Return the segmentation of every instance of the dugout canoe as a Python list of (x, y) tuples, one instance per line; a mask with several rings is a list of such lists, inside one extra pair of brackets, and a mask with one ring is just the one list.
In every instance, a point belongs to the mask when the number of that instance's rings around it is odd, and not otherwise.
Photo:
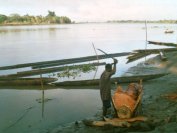
[[(120, 86), (119, 85), (112, 97), (112, 101), (114, 109), (116, 113), (117, 114), (113, 116), (118, 116), (114, 118), (108, 118), (104, 117), (104, 120), (83, 120), (83, 123), (87, 126), (91, 126), (102, 127), (110, 125), (116, 127), (130, 127), (132, 123), (139, 121), (140, 121), (144, 122), (148, 120), (148, 118), (143, 116), (139, 116), (138, 111), (141, 111), (137, 109), (140, 108), (142, 98), (143, 90), (142, 82), (141, 80), (139, 84), (129, 84), (128, 89), (125, 91), (124, 92)], [(137, 90), (139, 94), (137, 95), (133, 95), (131, 94), (136, 94)], [(133, 96), (138, 96), (136, 97), (131, 97)], [(132, 91), (134, 92), (136, 93), (132, 93)], [(133, 103), (135, 104), (132, 104)]]
[(0, 79), (5, 77), (12, 78), (20, 78), (25, 77), (38, 75), (43, 74), (58, 72), (63, 71), (67, 69), (71, 70), (77, 67), (81, 67), (85, 65), (94, 66), (99, 66), (107, 64), (104, 62), (99, 63), (95, 62), (94, 63), (90, 63), (78, 65), (66, 66), (58, 67), (54, 67), (42, 69), (38, 69), (25, 71), (18, 72), (15, 74), (4, 75), (0, 75)]
[(163, 33), (167, 34), (171, 34), (175, 32), (171, 30), (167, 30)]
[(131, 54), (126, 58), (128, 59), (127, 63), (129, 63), (137, 60), (141, 58), (143, 58), (152, 54), (159, 54), (160, 51), (162, 51), (166, 53), (167, 52), (172, 52), (177, 51), (177, 48), (163, 48), (161, 49), (147, 49), (133, 50), (135, 51), (131, 53), (133, 54)]
[[(0, 81), (0, 86), (8, 86), (6, 85), (11, 86), (11, 85), (13, 86), (17, 86), (24, 85), (28, 86), (33, 85), (41, 85), (41, 78), (1, 78)], [(48, 84), (49, 83), (54, 82), (58, 80), (57, 78), (42, 78), (42, 81), (44, 85)]]
[[(95, 61), (97, 60), (97, 56), (93, 55), (95, 56), (88, 56), (75, 58), (63, 59), (57, 60), (47, 61), (37, 62), (29, 63), (19, 64), (7, 66), (0, 66), (0, 70), (6, 70), (15, 69), (28, 67), (32, 67), (32, 69), (36, 69), (50, 67), (64, 65), (68, 64), (79, 63), (91, 61)], [(123, 52), (121, 53), (114, 53), (106, 55), (98, 55), (98, 57), (101, 61), (101, 59), (105, 59), (109, 58), (116, 57), (126, 56), (130, 54), (130, 52)]]
[(153, 41), (148, 41), (149, 44), (159, 45), (164, 46), (177, 47), (177, 44), (175, 43), (159, 42)]
[[(169, 73), (160, 73), (158, 74), (153, 74), (145, 75), (129, 76), (115, 77), (111, 79), (111, 83), (115, 83), (115, 82), (119, 83), (123, 83), (138, 82), (141, 80), (145, 81), (150, 80), (157, 78), (159, 78), (168, 74)], [(96, 79), (92, 80), (87, 80), (71, 81), (57, 82), (51, 83), (57, 86), (88, 86), (99, 85), (99, 79)]]

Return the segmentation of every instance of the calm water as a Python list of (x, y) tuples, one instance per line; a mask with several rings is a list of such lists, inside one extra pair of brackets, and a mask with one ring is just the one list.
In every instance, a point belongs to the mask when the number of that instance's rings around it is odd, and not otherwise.
[[(129, 52), (136, 49), (145, 49), (145, 35), (144, 24), (72, 24), (70, 25), (35, 26), (13, 26), (15, 27), (8, 26), (0, 27), (0, 66), (11, 65), (22, 63), (26, 63), (59, 59), (95, 55), (92, 45), (93, 42), (96, 48), (100, 48), (108, 53)], [(37, 100), (42, 97), (42, 92), (40, 88), (32, 87), (33, 91), (29, 88), (1, 87), (0, 92), (0, 132), (18, 132), (30, 132), (50, 130), (58, 125), (94, 116), (101, 108), (101, 103), (99, 95), (99, 91), (92, 88), (84, 89), (68, 89), (58, 88), (47, 90), (45, 90), (44, 97), (50, 99), (52, 99), (43, 104), (38, 102)], [(177, 42), (177, 25), (155, 24), (148, 24), (148, 40), (170, 42)], [(126, 65), (126, 57), (118, 57), (119, 62), (117, 66), (118, 72), (117, 70), (116, 76), (118, 76), (125, 72), (128, 68), (145, 59), (143, 59)], [(94, 72), (82, 76), (77, 79), (88, 79), (93, 78)], [(3, 74), (13, 73), (20, 70), (13, 70), (9, 71), (0, 71), (1, 76)], [(173, 34), (164, 34), (164, 32), (167, 28), (176, 32)], [(101, 72), (103, 71), (104, 67), (99, 67), (98, 72), (96, 77), (99, 78)], [(159, 46), (148, 45), (148, 48), (156, 48)], [(112, 63), (112, 59), (102, 60), (104, 61)], [(98, 54), (101, 54), (98, 50)]]

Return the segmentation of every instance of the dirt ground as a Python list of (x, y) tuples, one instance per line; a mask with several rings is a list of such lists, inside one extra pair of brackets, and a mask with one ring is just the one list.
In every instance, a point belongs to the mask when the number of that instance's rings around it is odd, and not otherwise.
[[(163, 77), (145, 82), (143, 84), (143, 93), (144, 91), (142, 102), (142, 110), (143, 114), (142, 115), (147, 117), (149, 121), (145, 122), (134, 122), (130, 128), (125, 128), (108, 126), (104, 127), (93, 127), (85, 126), (82, 121), (78, 121), (76, 120), (75, 122), (64, 125), (59, 126), (52, 130), (51, 133), (91, 133), (91, 132), (98, 133), (113, 133), (122, 132), (127, 133), (129, 132), (134, 133), (138, 132), (157, 133), (177, 133), (177, 52), (172, 52), (166, 54), (168, 61), (161, 61), (159, 56), (157, 56), (148, 60), (147, 60), (145, 64), (143, 63), (139, 64), (136, 66), (129, 69), (125, 75), (134, 75), (145, 74), (165, 72), (169, 73), (169, 74)], [(93, 118), (91, 119), (99, 119), (100, 116), (101, 118), (101, 112), (96, 113), (98, 114), (93, 114)], [(126, 89), (127, 84), (125, 84), (121, 86)], [(112, 91), (114, 92), (114, 88)]]

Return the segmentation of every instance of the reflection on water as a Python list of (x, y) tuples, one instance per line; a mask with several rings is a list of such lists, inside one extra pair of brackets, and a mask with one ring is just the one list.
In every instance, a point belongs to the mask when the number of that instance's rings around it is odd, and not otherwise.
[[(0, 30), (0, 66), (10, 65), (50, 60), (55, 60), (67, 58), (71, 58), (84, 56), (95, 55), (95, 52), (92, 46), (92, 41), (97, 49), (99, 48), (109, 53), (128, 52), (137, 49), (145, 49), (145, 37), (144, 24), (72, 24), (70, 25), (35, 26), (3, 26)], [(20, 132), (47, 131), (61, 124), (71, 122), (93, 116), (95, 114), (101, 109), (101, 104), (99, 90), (91, 87), (86, 89), (81, 88), (81, 87), (73, 89), (56, 88), (45, 86), (43, 90), (39, 87), (34, 87), (1, 87), (0, 92), (0, 132), (4, 132), (4, 130), (8, 133)], [(176, 35), (177, 31), (176, 25), (152, 24), (148, 24), (148, 40), (170, 42), (176, 43)], [(121, 57), (117, 66), (116, 76), (120, 75), (130, 67), (141, 61), (141, 60), (126, 65), (126, 57)], [(164, 34), (164, 26), (169, 27), (175, 31), (175, 34), (168, 35)], [(94, 76), (95, 72), (94, 72), (80, 76), (78, 79), (92, 79)], [(98, 68), (96, 78), (100, 78), (99, 77), (104, 68), (103, 66)], [(0, 71), (0, 75), (16, 72), (13, 70), (9, 71)], [(156, 48), (160, 46), (148, 45), (148, 48)], [(112, 64), (112, 59), (108, 59), (106, 60), (102, 60)], [(159, 28), (150, 28), (155, 26)]]
[(57, 30), (63, 30), (61, 29), (65, 30), (68, 28), (66, 28), (52, 27), (38, 28), (33, 28), (35, 27), (27, 28), (29, 27), (25, 28), (27, 27), (21, 28), (15, 28), (17, 27), (13, 28), (11, 27), (7, 28), (8, 27), (4, 28), (1, 28), (0, 30), (0, 34), (4, 34), (16, 32), (36, 32), (34, 31), (40, 32), (38, 31), (42, 32), (46, 30), (49, 32), (55, 32)]
[[(97, 111), (101, 109), (101, 103), (99, 93), (99, 91), (91, 88), (89, 89), (59, 89), (45, 90), (45, 92), (41, 90), (21, 90), (7, 89), (5, 88), (0, 90), (0, 103), (1, 107), (0, 114), (1, 117), (0, 122), (0, 132), (6, 128), (6, 132), (28, 132), (44, 130), (48, 130), (62, 124), (79, 120), (90, 117), (97, 113)], [(37, 99), (42, 99), (42, 103), (37, 101)], [(12, 125), (13, 127), (7, 128)]]
[(44, 90), (42, 90), (42, 118), (44, 118), (44, 97), (45, 99), (44, 94)]

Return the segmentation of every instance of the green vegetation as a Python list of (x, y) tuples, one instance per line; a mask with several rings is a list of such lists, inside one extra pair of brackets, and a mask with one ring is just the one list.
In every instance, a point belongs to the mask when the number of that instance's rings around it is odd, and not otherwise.
[(25, 25), (42, 24), (67, 24), (71, 23), (71, 22), (70, 18), (69, 18), (65, 16), (56, 16), (55, 12), (49, 11), (48, 10), (48, 15), (46, 16), (40, 16), (42, 15), (37, 16), (33, 16), (26, 14), (28, 15), (21, 16), (18, 14), (12, 14), (9, 16), (5, 16), (7, 15), (0, 14), (0, 24), (3, 25)]
[(72, 66), (72, 69), (70, 66), (70, 69), (67, 65), (64, 71), (57, 73), (57, 75), (59, 78), (68, 77), (68, 78), (72, 77), (74, 80), (76, 77), (80, 77), (81, 75), (81, 73), (88, 73), (92, 71), (95, 71), (96, 69), (96, 67), (94, 65), (90, 64), (83, 64), (85, 65), (77, 66)]
[[(107, 21), (107, 23), (145, 23), (145, 20), (114, 20), (112, 21)], [(154, 21), (150, 20), (147, 20), (147, 23), (166, 23), (173, 24), (177, 24), (177, 20), (158, 20)]]

